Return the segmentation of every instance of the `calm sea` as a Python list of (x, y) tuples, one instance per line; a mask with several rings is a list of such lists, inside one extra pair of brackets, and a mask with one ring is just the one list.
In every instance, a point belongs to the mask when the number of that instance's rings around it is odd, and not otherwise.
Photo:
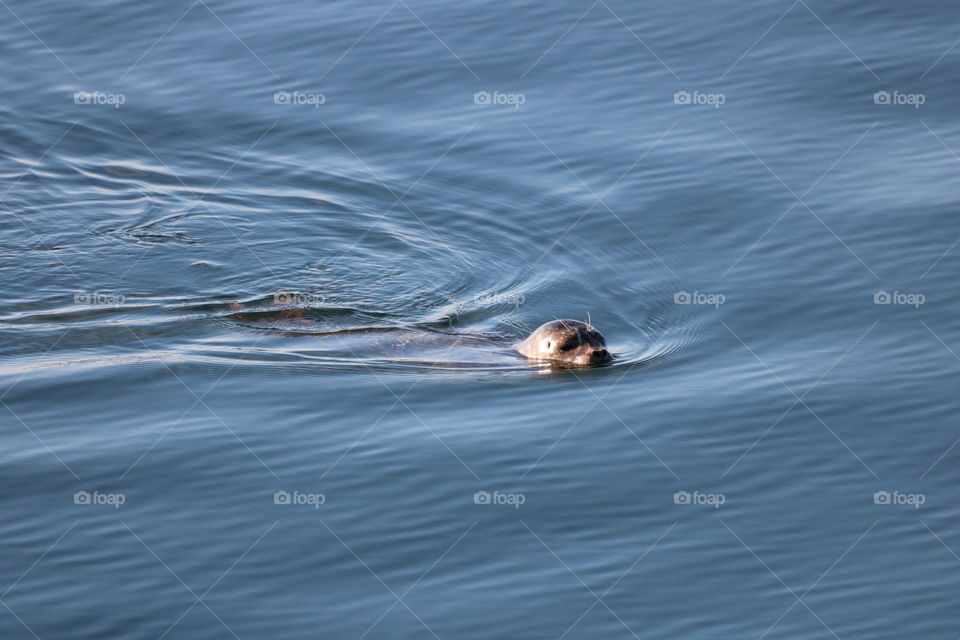
[[(0, 637), (38, 639), (573, 638), (958, 638), (960, 582), (960, 321), (955, 282), (960, 261), (959, 7), (954, 3), (788, 1), (335, 2), (2, 0), (0, 8), (0, 508)], [(537, 369), (511, 353), (509, 344), (552, 318), (591, 319), (617, 357), (607, 368), (567, 372)], [(304, 311), (302, 321), (277, 312), (290, 306)]]

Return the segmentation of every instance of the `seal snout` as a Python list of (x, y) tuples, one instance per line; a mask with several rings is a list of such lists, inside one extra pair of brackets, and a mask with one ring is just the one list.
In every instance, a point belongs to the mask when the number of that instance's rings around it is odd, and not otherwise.
[(590, 364), (599, 364), (606, 363), (612, 360), (612, 356), (606, 348), (599, 348), (591, 352), (590, 359)]

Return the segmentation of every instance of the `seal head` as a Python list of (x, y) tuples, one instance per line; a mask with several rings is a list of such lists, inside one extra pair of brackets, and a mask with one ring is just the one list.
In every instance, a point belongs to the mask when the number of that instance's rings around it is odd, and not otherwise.
[(529, 359), (559, 361), (572, 365), (583, 366), (602, 364), (610, 361), (612, 357), (606, 347), (604, 337), (592, 325), (574, 320), (555, 320), (542, 325), (523, 341), (516, 345), (516, 350)]

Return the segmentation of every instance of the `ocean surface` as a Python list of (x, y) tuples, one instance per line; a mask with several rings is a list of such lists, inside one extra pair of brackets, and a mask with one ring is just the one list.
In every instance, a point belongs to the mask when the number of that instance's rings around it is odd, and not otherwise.
[[(960, 317), (955, 283), (960, 262), (960, 5), (948, 3), (788, 1), (335, 2), (2, 0), (0, 8), (0, 508), (0, 638), (269, 639), (940, 638), (960, 637)], [(605, 335), (615, 358), (609, 366), (569, 371), (531, 364), (510, 346), (553, 318), (587, 319)]]

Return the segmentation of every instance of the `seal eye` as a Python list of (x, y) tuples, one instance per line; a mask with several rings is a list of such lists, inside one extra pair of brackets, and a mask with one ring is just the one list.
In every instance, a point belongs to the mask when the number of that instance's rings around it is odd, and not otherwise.
[(574, 347), (575, 345), (574, 341), (569, 341), (559, 347), (560, 352), (561, 351), (568, 351)]

